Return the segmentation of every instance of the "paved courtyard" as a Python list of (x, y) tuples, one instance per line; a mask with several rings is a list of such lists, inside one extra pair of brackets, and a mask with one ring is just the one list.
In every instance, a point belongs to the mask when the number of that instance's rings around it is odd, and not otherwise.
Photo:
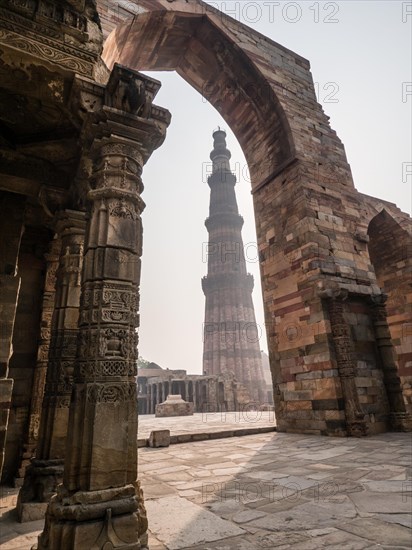
[[(203, 550), (245, 550), (278, 549), (315, 550), (326, 548), (346, 550), (412, 548), (412, 462), (410, 434), (386, 434), (363, 439), (344, 439), (273, 433), (175, 445), (161, 449), (143, 448), (139, 450), (139, 469), (145, 495), (151, 533), (150, 550), (198, 549)], [(5, 512), (1, 527), (1, 550), (29, 549), (42, 527), (42, 521), (24, 525), (16, 523), (12, 511)], [(13, 489), (3, 504), (10, 507), (17, 493)]]

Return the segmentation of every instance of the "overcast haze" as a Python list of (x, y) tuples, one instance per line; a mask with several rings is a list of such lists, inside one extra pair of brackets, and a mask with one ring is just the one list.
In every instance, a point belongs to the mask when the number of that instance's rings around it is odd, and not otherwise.
[[(412, 3), (393, 1), (297, 2), (211, 2), (207, 2), (223, 10), (310, 61), (319, 101), (331, 119), (331, 125), (344, 143), (356, 186), (361, 192), (396, 203), (404, 211), (411, 211), (411, 175), (406, 175), (411, 163), (412, 41)], [(206, 275), (204, 248), (208, 236), (204, 223), (209, 207), (209, 188), (206, 181), (213, 131), (218, 125), (226, 129), (228, 146), (232, 153), (232, 167), (238, 176), (237, 193), (239, 209), (245, 220), (243, 235), (244, 243), (250, 243), (248, 269), (255, 277), (254, 301), (258, 324), (263, 327), (264, 319), (258, 265), (255, 252), (256, 237), (252, 201), (245, 160), (240, 147), (230, 129), (215, 109), (175, 73), (151, 73), (164, 84), (156, 99), (156, 103), (170, 110), (173, 116), (165, 144), (154, 153), (143, 173), (145, 188), (143, 196), (147, 206), (143, 216), (144, 242), (141, 293), (141, 320), (139, 354), (149, 360), (171, 369), (185, 369), (192, 373), (202, 373), (202, 328), (204, 313), (204, 296), (201, 289), (201, 278)], [(267, 350), (266, 338), (262, 336), (260, 348)]]

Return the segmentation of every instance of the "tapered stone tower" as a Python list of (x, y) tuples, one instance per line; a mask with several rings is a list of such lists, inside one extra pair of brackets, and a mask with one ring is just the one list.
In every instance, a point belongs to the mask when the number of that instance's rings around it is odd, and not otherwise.
[(252, 294), (254, 283), (253, 276), (247, 273), (243, 242), (241, 232), (244, 221), (239, 214), (235, 191), (236, 177), (231, 171), (230, 162), (231, 154), (226, 145), (226, 133), (219, 129), (213, 133), (214, 148), (210, 156), (213, 163), (213, 171), (207, 180), (211, 190), (209, 218), (204, 222), (210, 236), (207, 248), (208, 274), (202, 281), (202, 286), (206, 299), (204, 333), (203, 372), (208, 375), (230, 372), (247, 388), (251, 399), (260, 405), (266, 402), (264, 378), (260, 347), (260, 338), (263, 328), (256, 325)]

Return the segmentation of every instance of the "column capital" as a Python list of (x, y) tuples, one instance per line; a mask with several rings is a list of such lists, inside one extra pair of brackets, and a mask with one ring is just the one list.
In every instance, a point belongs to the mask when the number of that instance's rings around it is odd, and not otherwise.
[(95, 111), (90, 110), (86, 118), (83, 130), (83, 139), (87, 155), (91, 154), (93, 158), (112, 153), (111, 149), (117, 148), (117, 154), (134, 158), (142, 168), (153, 152), (163, 143), (171, 118), (170, 112), (166, 109), (153, 105), (153, 101), (161, 86), (160, 82), (139, 72), (115, 64), (98, 107)]

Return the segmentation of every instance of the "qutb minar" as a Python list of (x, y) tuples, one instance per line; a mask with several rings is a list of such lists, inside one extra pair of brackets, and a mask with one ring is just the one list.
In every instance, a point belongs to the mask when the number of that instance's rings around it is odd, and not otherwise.
[(254, 285), (253, 275), (247, 273), (244, 247), (241, 232), (245, 220), (239, 215), (235, 191), (236, 177), (231, 170), (230, 164), (231, 154), (226, 145), (226, 133), (219, 129), (213, 133), (214, 147), (210, 157), (213, 163), (213, 170), (207, 181), (211, 189), (209, 216), (205, 223), (209, 234), (208, 245), (208, 275), (202, 279), (202, 287), (206, 298), (204, 334), (203, 373), (209, 375), (232, 372), (237, 380), (247, 388), (251, 400), (259, 406), (265, 402), (265, 386), (260, 347), (260, 331), (256, 324), (252, 293)]

